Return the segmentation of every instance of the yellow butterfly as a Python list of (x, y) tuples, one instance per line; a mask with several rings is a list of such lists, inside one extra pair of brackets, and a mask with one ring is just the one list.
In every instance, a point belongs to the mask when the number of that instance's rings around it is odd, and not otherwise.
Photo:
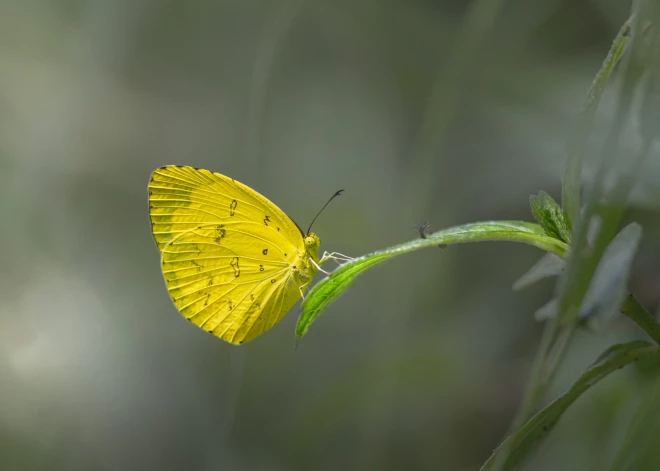
[(166, 166), (154, 170), (149, 183), (149, 209), (153, 235), (161, 255), (162, 270), (169, 293), (175, 305), (183, 316), (199, 327), (232, 344), (244, 344), (276, 325), (302, 295), (325, 260), (337, 257), (326, 252), (321, 260), (318, 255), (320, 240), (316, 234), (303, 232), (298, 225), (273, 203), (253, 189), (228, 177), (206, 170), (183, 166)]

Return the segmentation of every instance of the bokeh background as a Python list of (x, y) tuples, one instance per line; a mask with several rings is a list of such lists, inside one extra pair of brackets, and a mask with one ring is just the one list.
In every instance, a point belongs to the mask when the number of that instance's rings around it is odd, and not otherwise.
[[(191, 470), (478, 469), (505, 434), (521, 397), (542, 329), (532, 315), (553, 294), (552, 280), (516, 293), (510, 285), (542, 255), (536, 248), (505, 243), (464, 245), (410, 254), (369, 272), (323, 313), (295, 351), (296, 306), (274, 330), (242, 348), (233, 347), (185, 322), (172, 305), (165, 288), (147, 214), (147, 185), (152, 169), (167, 164), (193, 165), (226, 174), (262, 192), (304, 227), (335, 189), (346, 189), (314, 225), (325, 249), (356, 256), (417, 237), (414, 224), (427, 220), (434, 229), (485, 219), (531, 219), (527, 196), (542, 189), (558, 198), (566, 145), (589, 86), (631, 6), (618, 0), (518, 0), (492, 2), (476, 15), (471, 3), (458, 0), (303, 0), (263, 1), (87, 0), (45, 1), (2, 0), (0, 4), (0, 296), (0, 469), (9, 470)], [(632, 367), (608, 377), (571, 407), (526, 469), (605, 469), (652, 384), (642, 371)], [(636, 191), (628, 218), (644, 224), (644, 238), (633, 268), (631, 289), (652, 310), (660, 297), (659, 163), (657, 146)], [(633, 324), (620, 318), (603, 333), (579, 332), (551, 393), (560, 394), (610, 343), (643, 337)], [(617, 79), (605, 95), (593, 135), (592, 155), (612, 122)], [(658, 446), (640, 447), (639, 469), (656, 469)], [(586, 181), (594, 167), (586, 162)]]

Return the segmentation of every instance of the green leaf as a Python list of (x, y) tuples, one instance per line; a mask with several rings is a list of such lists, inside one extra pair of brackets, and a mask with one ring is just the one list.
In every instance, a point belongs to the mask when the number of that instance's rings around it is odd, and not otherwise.
[(534, 318), (539, 322), (543, 322), (556, 317), (557, 311), (557, 307), (558, 303), (556, 298), (553, 298), (537, 310), (534, 314)]
[(559, 397), (527, 421), (522, 427), (507, 438), (495, 451), (482, 467), (481, 471), (493, 470), (500, 453), (507, 457), (501, 468), (504, 471), (516, 469), (547, 436), (563, 414), (571, 404), (590, 388), (611, 373), (622, 367), (641, 359), (660, 356), (660, 349), (644, 341), (634, 341), (629, 343), (616, 345), (606, 350), (589, 369), (584, 372), (566, 393)]
[(632, 16), (621, 28), (613, 42), (611, 48), (593, 82), (588, 93), (586, 103), (577, 121), (574, 134), (568, 146), (566, 167), (562, 181), (562, 203), (568, 230), (579, 220), (581, 206), (580, 201), (580, 193), (582, 166), (582, 160), (587, 141), (602, 94), (615, 67), (628, 47), (630, 40), (630, 32), (633, 20)]
[(534, 217), (543, 228), (548, 236), (556, 238), (568, 243), (570, 243), (570, 229), (567, 225), (563, 211), (550, 195), (542, 191), (537, 195), (530, 196), (530, 205)]
[[(611, 318), (618, 313), (625, 296), (627, 283), (634, 255), (641, 239), (642, 227), (636, 223), (631, 223), (619, 232), (605, 250), (594, 273), (580, 307), (578, 317), (580, 321), (586, 321), (591, 329), (601, 331)], [(563, 259), (557, 259), (556, 265), (544, 267), (533, 267), (534, 272), (530, 271), (526, 276), (532, 281), (536, 281), (535, 277), (548, 276), (561, 273), (564, 266)], [(546, 320), (557, 315), (558, 301), (555, 297), (535, 313), (536, 320)], [(524, 283), (528, 279), (521, 278)], [(553, 254), (546, 254), (547, 258)]]
[(608, 246), (603, 255), (594, 274), (580, 310), (580, 317), (583, 319), (587, 318), (590, 327), (595, 330), (601, 330), (614, 315), (618, 313), (624, 298), (633, 259), (641, 239), (642, 227), (636, 223), (631, 223), (619, 232)]
[(546, 253), (543, 257), (536, 262), (529, 270), (514, 282), (513, 286), (513, 290), (517, 291), (527, 287), (543, 279), (554, 276), (560, 275), (563, 271), (565, 267), (565, 260), (552, 253)]
[(296, 327), (296, 334), (299, 338), (305, 335), (312, 323), (325, 308), (351, 285), (359, 275), (368, 269), (382, 262), (391, 258), (428, 247), (435, 247), (439, 245), (486, 241), (508, 241), (525, 243), (562, 256), (567, 252), (568, 248), (566, 244), (560, 240), (547, 236), (542, 228), (536, 224), (518, 221), (489, 221), (463, 225), (439, 231), (428, 236), (372, 253), (355, 259), (338, 267), (332, 274), (315, 285), (302, 303), (302, 311)]

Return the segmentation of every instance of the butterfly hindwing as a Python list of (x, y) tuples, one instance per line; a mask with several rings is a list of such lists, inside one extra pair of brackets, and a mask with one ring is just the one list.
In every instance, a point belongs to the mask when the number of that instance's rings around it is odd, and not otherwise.
[[(271, 258), (260, 249), (264, 245), (264, 241), (250, 233), (250, 226), (244, 231), (227, 230), (221, 244), (216, 243), (217, 225), (203, 225), (180, 234), (163, 247), (161, 255), (163, 273), (172, 301), (183, 316), (201, 328), (229, 342), (240, 343), (251, 339), (274, 326), (301, 296), (291, 274), (289, 262)], [(274, 253), (278, 247), (272, 247)], [(252, 247), (254, 254), (249, 253)]]

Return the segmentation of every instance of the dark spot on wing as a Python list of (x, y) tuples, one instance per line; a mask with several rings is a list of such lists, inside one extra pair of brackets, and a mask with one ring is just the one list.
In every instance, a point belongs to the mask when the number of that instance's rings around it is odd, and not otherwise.
[(239, 277), (240, 275), (239, 259), (238, 257), (234, 257), (230, 263), (230, 265), (233, 268), (235, 277)]

